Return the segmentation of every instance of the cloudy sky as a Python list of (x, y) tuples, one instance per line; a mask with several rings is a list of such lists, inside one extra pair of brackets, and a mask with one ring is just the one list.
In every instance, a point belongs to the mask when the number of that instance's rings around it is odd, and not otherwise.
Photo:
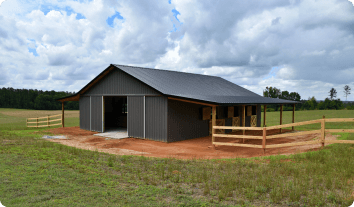
[(94, 0), (90, 1), (42, 0), (37, 1), (15, 0), (0, 0), (0, 76), (0, 87), (26, 88), (62, 91), (78, 91), (111, 63), (181, 71), (219, 76), (260, 94), (266, 86), (274, 86), (283, 90), (299, 92), (303, 99), (313, 96), (320, 100), (326, 98), (332, 86), (338, 90), (337, 98), (344, 100), (343, 87), (347, 84), (353, 88), (353, 93), (347, 99), (354, 101), (354, 5), (349, 0), (328, 0), (324, 1), (312, 0), (301, 1), (297, 0), (247, 0), (192, 0), (135, 0)]

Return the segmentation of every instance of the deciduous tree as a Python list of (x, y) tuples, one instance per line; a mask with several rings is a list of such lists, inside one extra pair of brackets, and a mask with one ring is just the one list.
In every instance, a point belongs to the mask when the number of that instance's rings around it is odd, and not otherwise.
[(332, 88), (329, 92), (329, 96), (332, 101), (334, 97), (335, 99), (337, 94), (337, 93), (336, 89)]
[(269, 87), (267, 86), (265, 90), (263, 92), (263, 96), (266, 97), (274, 98), (278, 98), (282, 95), (281, 90), (275, 87)]
[(349, 85), (345, 85), (344, 88), (344, 93), (347, 101), (347, 96), (352, 93), (349, 91), (351, 91), (351, 87), (350, 89)]

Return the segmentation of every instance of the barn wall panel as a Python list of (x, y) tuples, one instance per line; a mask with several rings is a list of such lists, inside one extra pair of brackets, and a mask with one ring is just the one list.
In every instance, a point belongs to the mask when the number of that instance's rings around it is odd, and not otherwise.
[(133, 77), (118, 69), (112, 71), (103, 78), (97, 83), (88, 90), (84, 95), (126, 95), (131, 94), (150, 95), (152, 94), (157, 95), (161, 94), (156, 90), (145, 84)]
[(90, 97), (80, 97), (79, 103), (80, 119), (80, 127), (81, 129), (90, 130)]
[(168, 105), (168, 101), (166, 97), (146, 97), (145, 99), (146, 111), (145, 109), (146, 135), (145, 133), (146, 139), (149, 139), (159, 141), (167, 142), (167, 119)]
[(92, 96), (91, 99), (91, 130), (94, 131), (102, 132), (102, 96)]
[(201, 137), (209, 136), (209, 120), (202, 120), (201, 112), (203, 107), (206, 106), (191, 103), (183, 102), (172, 100), (168, 100), (168, 142), (172, 142), (190, 139), (194, 138)]
[(138, 138), (143, 138), (144, 134), (144, 97), (142, 96), (129, 96), (127, 101), (128, 109), (128, 127), (128, 136)]

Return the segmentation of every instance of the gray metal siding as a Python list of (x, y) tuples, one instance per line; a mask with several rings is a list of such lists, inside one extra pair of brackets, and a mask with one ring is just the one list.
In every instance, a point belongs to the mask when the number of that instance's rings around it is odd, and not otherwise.
[(112, 71), (99, 81), (86, 92), (85, 91), (85, 95), (116, 95), (139, 94), (145, 94), (143, 95), (152, 94), (160, 94), (156, 90), (145, 84), (133, 77), (120, 70), (117, 69)]
[(194, 138), (201, 137), (209, 136), (209, 120), (202, 120), (201, 112), (201, 108), (205, 107), (205, 106), (189, 103), (172, 100), (168, 100), (168, 142), (172, 142), (190, 139)]
[(94, 131), (102, 132), (102, 96), (92, 96), (91, 99), (91, 130)]
[(167, 142), (167, 119), (168, 105), (168, 101), (167, 97), (146, 97), (145, 100), (145, 104), (146, 108), (145, 113), (146, 132), (145, 134), (147, 139), (149, 139), (159, 141)]
[(90, 130), (90, 97), (80, 97), (79, 103), (80, 121), (80, 127), (81, 129)]
[(128, 97), (127, 103), (128, 105), (128, 125), (128, 136), (133, 137), (139, 138), (143, 138), (144, 134), (144, 97), (139, 97), (135, 96), (137, 97)]

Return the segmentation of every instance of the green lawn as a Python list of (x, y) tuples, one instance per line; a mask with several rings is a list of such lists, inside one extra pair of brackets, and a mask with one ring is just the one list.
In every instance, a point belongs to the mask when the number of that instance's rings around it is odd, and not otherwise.
[[(41, 131), (49, 129), (47, 128), (30, 128), (26, 127), (26, 118), (44, 117), (48, 115), (53, 115), (62, 114), (61, 110), (46, 111), (36, 110), (14, 109), (0, 108), (0, 131), (7, 132), (15, 134), (22, 135), (32, 136), (34, 131)], [(64, 114), (65, 123), (64, 121), (66, 127), (79, 126), (79, 111), (69, 110), (65, 110), (65, 116)], [(62, 126), (54, 126), (51, 128), (57, 128)]]
[[(321, 150), (289, 156), (276, 156), (248, 159), (198, 160), (186, 160), (151, 158), (140, 156), (119, 156), (78, 149), (47, 141), (34, 137), (27, 136), (31, 131), (20, 125), (24, 120), (14, 116), (7, 116), (1, 115), (2, 109), (0, 109), (0, 183), (0, 202), (6, 206), (348, 206), (354, 202), (354, 146), (349, 144), (336, 144), (328, 146)], [(306, 120), (306, 113), (313, 113), (322, 116), (318, 111), (307, 111), (298, 115), (296, 121)], [(354, 139), (354, 134), (342, 133), (342, 139)], [(275, 117), (280, 113), (268, 113), (268, 118)], [(339, 115), (334, 117), (341, 117), (341, 111), (337, 111)]]

